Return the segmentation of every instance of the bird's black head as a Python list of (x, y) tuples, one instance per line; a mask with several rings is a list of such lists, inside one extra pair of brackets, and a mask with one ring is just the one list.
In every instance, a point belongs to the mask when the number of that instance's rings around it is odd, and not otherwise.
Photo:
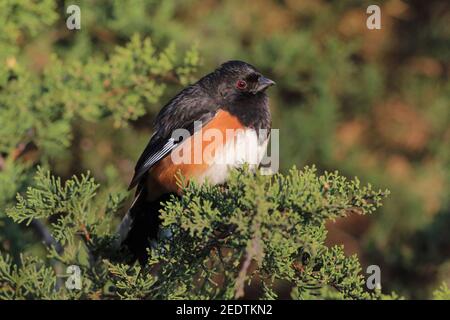
[(234, 99), (238, 99), (244, 96), (248, 96), (249, 97), (257, 95), (264, 95), (264, 91), (269, 87), (275, 84), (275, 82), (265, 77), (253, 66), (245, 62), (235, 60), (223, 63), (219, 68), (205, 78), (210, 89), (222, 99), (229, 101)]

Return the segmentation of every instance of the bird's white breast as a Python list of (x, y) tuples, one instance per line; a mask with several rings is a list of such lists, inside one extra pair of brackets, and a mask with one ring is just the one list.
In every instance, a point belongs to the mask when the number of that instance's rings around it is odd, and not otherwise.
[(247, 129), (243, 130), (237, 130), (233, 139), (229, 139), (223, 146), (216, 151), (212, 162), (208, 168), (199, 179), (202, 182), (207, 181), (213, 184), (223, 184), (227, 179), (231, 170), (234, 168), (242, 167), (244, 164), (248, 164), (251, 170), (256, 170), (258, 167), (265, 154), (269, 137), (263, 140), (258, 138), (256, 131), (253, 129)]

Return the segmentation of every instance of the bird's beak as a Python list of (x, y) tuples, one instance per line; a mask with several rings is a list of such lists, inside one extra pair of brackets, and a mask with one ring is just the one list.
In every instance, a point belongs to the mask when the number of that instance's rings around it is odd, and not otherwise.
[(265, 77), (261, 76), (258, 81), (257, 89), (256, 92), (258, 92), (262, 91), (271, 86), (276, 84), (274, 81)]

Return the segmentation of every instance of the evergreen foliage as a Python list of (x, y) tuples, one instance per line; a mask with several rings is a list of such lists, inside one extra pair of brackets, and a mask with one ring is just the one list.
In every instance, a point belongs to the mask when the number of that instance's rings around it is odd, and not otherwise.
[[(17, 266), (8, 255), (3, 255), (0, 264), (0, 279), (2, 283), (2, 298), (22, 299), (27, 298), (75, 298), (180, 299), (229, 299), (242, 297), (249, 283), (261, 290), (261, 297), (267, 299), (278, 298), (277, 284), (284, 280), (293, 286), (291, 296), (297, 299), (319, 298), (360, 299), (387, 298), (378, 291), (372, 292), (365, 289), (365, 281), (357, 256), (346, 257), (341, 246), (328, 247), (324, 245), (326, 233), (325, 221), (356, 212), (363, 214), (373, 213), (388, 191), (374, 191), (370, 185), (362, 186), (357, 179), (348, 180), (335, 172), (319, 176), (314, 168), (307, 168), (300, 171), (294, 168), (287, 175), (277, 174), (273, 177), (250, 173), (245, 169), (235, 171), (226, 186), (189, 185), (180, 199), (174, 197), (167, 202), (161, 214), (163, 228), (157, 245), (151, 248), (151, 259), (145, 268), (123, 264), (114, 249), (115, 236), (111, 221), (125, 199), (123, 192), (102, 197), (97, 194), (99, 186), (89, 175), (75, 176), (64, 182), (42, 169), (38, 169), (32, 186), (28, 187), (24, 195), (17, 195), (17, 204), (5, 212), (17, 223), (29, 223), (37, 218), (45, 221), (55, 242), (48, 244), (46, 259), (22, 256)], [(80, 290), (69, 290), (57, 281), (71, 264), (81, 267), (82, 286)]]

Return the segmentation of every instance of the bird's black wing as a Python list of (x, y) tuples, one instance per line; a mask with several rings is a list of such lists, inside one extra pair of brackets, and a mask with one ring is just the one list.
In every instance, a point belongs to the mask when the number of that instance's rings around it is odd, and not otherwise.
[(190, 134), (193, 134), (196, 128), (193, 122), (201, 121), (202, 126), (209, 122), (215, 115), (218, 108), (212, 100), (202, 90), (197, 87), (188, 87), (176, 96), (166, 105), (162, 108), (155, 120), (155, 131), (146, 147), (140, 157), (135, 167), (135, 172), (128, 189), (134, 188), (140, 181), (149, 169), (168, 154), (182, 142), (179, 138), (177, 142), (172, 136), (172, 132), (177, 129), (184, 129), (188, 130)]

